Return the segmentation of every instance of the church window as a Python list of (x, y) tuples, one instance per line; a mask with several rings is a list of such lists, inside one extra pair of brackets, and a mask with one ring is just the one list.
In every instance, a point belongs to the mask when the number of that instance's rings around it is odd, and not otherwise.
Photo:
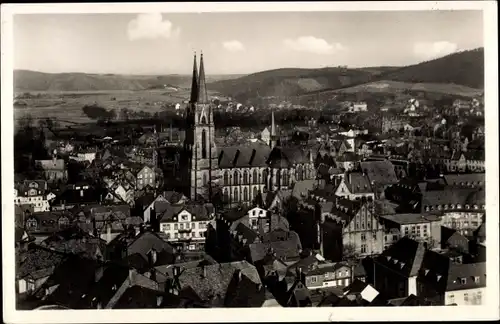
[(289, 174), (287, 170), (286, 169), (283, 173), (283, 183), (281, 183), (285, 186), (289, 186)]
[(229, 175), (228, 171), (225, 171), (224, 174), (224, 185), (230, 185), (229, 180)]
[(258, 192), (258, 187), (254, 186), (253, 191), (253, 198), (254, 200), (257, 196)]
[(235, 171), (234, 174), (234, 185), (239, 185), (240, 175), (239, 171)]
[(246, 186), (243, 191), (243, 197), (244, 195), (243, 200), (243, 201), (247, 201), (249, 200), (248, 193), (248, 189)]
[(203, 185), (207, 185), (208, 181), (207, 175), (205, 172), (203, 175)]
[(200, 123), (203, 124), (207, 124), (206, 119), (206, 118), (207, 117), (203, 116), (202, 115)]
[(256, 169), (254, 169), (253, 174), (253, 184), (257, 184), (258, 182), (258, 173)]
[(303, 179), (302, 167), (300, 164), (298, 167), (297, 165), (296, 173), (297, 181), (301, 181), (305, 179)]
[(205, 159), (207, 158), (207, 151), (206, 134), (206, 130), (203, 130), (202, 133), (202, 158)]
[(238, 188), (235, 188), (234, 191), (234, 201), (239, 201), (239, 195)]
[(229, 202), (229, 194), (227, 189), (224, 189), (224, 201), (225, 203)]
[(243, 183), (244, 185), (249, 184), (248, 180), (248, 176), (249, 176), (247, 171), (245, 170), (243, 174)]

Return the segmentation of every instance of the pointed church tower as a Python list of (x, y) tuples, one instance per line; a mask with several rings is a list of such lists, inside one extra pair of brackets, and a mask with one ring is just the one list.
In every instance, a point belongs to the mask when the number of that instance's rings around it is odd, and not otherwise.
[(194, 55), (193, 72), (192, 77), (191, 94), (190, 99), (190, 103), (193, 104), (197, 102), (198, 94), (198, 73), (197, 69), (196, 52)]
[(191, 113), (187, 124), (191, 126), (186, 129), (186, 145), (191, 148), (187, 151), (189, 159), (189, 173), (190, 191), (189, 195), (191, 199), (196, 199), (198, 195), (206, 196), (211, 200), (212, 192), (211, 183), (217, 176), (218, 165), (217, 152), (215, 144), (215, 126), (213, 122), (213, 114), (206, 88), (205, 72), (203, 56), (201, 53), (199, 75), (196, 69), (196, 57), (193, 71), (193, 75), (190, 104)]

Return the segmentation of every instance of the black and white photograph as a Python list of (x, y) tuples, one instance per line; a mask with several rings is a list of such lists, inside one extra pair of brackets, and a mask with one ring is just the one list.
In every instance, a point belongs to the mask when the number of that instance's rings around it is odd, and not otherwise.
[[(198, 321), (231, 319), (252, 320), (262, 312), (261, 320), (284, 321), (370, 318), (370, 311), (378, 312), (374, 319), (432, 320), (498, 318), (498, 38), (495, 2), (407, 2), (296, 3), (44, 4), (2, 6), (2, 212), (5, 323), (148, 321), (148, 315), (164, 321)], [(87, 318), (67, 311), (94, 311)]]

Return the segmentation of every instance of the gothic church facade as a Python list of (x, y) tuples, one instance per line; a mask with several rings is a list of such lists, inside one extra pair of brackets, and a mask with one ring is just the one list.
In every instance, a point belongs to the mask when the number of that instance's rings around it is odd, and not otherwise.
[(211, 197), (215, 182), (221, 187), (224, 203), (232, 205), (240, 204), (249, 205), (259, 193), (268, 191), (292, 189), (294, 183), (301, 180), (316, 179), (316, 172), (314, 166), (313, 151), (297, 147), (281, 147), (277, 136), (273, 113), (272, 112), (271, 131), (269, 142), (264, 144), (252, 144), (234, 147), (230, 146), (217, 147), (215, 143), (215, 129), (212, 106), (207, 93), (203, 55), (201, 55), (199, 72), (198, 73), (195, 54), (194, 62), (190, 101), (186, 111), (186, 135), (184, 143), (184, 153), (186, 157), (186, 180), (189, 184), (189, 197), (196, 200), (198, 196)]

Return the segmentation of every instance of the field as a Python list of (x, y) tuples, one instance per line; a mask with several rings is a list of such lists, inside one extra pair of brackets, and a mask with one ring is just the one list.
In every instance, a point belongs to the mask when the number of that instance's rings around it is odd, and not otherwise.
[(413, 83), (394, 81), (378, 81), (376, 82), (368, 83), (342, 89), (339, 89), (332, 91), (338, 93), (355, 93), (360, 92), (385, 93), (397, 93), (406, 90), (420, 92), (428, 92), (467, 97), (472, 97), (479, 96), (484, 90), (467, 87), (467, 86), (452, 84), (422, 83)]
[[(178, 89), (145, 90), (131, 91), (101, 91), (35, 92), (29, 92), (29, 97), (17, 92), (14, 107), (14, 116), (15, 120), (24, 119), (28, 114), (35, 120), (48, 118), (57, 119), (61, 125), (77, 123), (84, 123), (93, 121), (82, 112), (83, 105), (89, 105), (96, 104), (107, 109), (114, 109), (119, 117), (121, 109), (126, 108), (132, 111), (143, 111), (153, 114), (164, 110), (177, 104), (184, 106), (184, 102), (189, 99), (190, 93), (188, 89), (179, 88)], [(215, 96), (218, 94), (209, 91), (209, 96)]]

